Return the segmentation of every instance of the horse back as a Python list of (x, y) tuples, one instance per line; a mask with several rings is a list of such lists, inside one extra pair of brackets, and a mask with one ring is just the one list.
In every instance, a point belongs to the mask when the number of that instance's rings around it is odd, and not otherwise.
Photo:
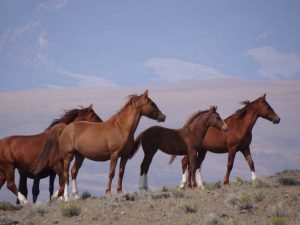
[(5, 163), (15, 164), (17, 168), (24, 171), (28, 170), (29, 173), (28, 167), (30, 168), (31, 163), (37, 158), (42, 151), (47, 137), (47, 132), (44, 132), (36, 135), (24, 136), (10, 136), (5, 138), (0, 141), (0, 157)]

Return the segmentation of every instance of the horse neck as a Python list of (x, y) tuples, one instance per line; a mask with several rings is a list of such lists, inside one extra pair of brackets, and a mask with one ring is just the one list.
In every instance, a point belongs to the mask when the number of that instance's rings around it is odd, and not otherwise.
[(130, 137), (130, 135), (134, 136), (133, 135), (136, 130), (139, 123), (141, 117), (141, 113), (140, 109), (134, 107), (130, 105), (128, 105), (113, 117), (113, 120), (115, 120), (119, 126), (120, 127), (127, 132)]
[(253, 128), (256, 122), (258, 117), (257, 113), (257, 109), (253, 107), (247, 109), (247, 111), (243, 117), (239, 119), (238, 127), (240, 132), (241, 137), (243, 137), (249, 133)]
[(201, 143), (206, 133), (209, 126), (207, 123), (209, 118), (209, 115), (208, 115), (204, 114), (206, 115), (201, 115), (201, 118), (197, 118), (194, 123), (196, 124), (194, 126), (189, 128), (193, 133), (194, 134), (197, 141), (199, 141), (199, 143)]

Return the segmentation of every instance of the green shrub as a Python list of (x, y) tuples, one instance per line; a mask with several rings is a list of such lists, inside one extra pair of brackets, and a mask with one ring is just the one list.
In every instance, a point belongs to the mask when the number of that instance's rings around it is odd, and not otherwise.
[(286, 223), (286, 218), (284, 217), (279, 217), (275, 216), (277, 217), (272, 217), (271, 219), (271, 223), (274, 225), (285, 225)]
[(263, 200), (265, 196), (264, 197), (264, 192), (261, 190), (256, 190), (256, 189), (252, 191), (252, 198), (256, 201), (258, 202)]
[(227, 196), (225, 200), (226, 203), (233, 206), (237, 205), (238, 201), (238, 196), (236, 194), (232, 193), (231, 193), (228, 195)]
[(171, 195), (167, 192), (163, 190), (164, 191), (157, 190), (155, 190), (151, 192), (151, 198), (156, 200), (161, 199), (169, 198), (170, 196)]
[(265, 188), (271, 186), (269, 184), (264, 181), (260, 179), (257, 179), (252, 182), (253, 183), (253, 187), (256, 188)]
[(47, 212), (46, 209), (45, 205), (41, 203), (37, 203), (33, 205), (33, 212), (36, 213), (40, 214), (41, 216), (45, 216), (43, 215)]
[(300, 182), (292, 178), (282, 177), (284, 178), (279, 178), (278, 181), (279, 184), (285, 186), (291, 186), (300, 185)]
[(240, 186), (245, 184), (245, 182), (241, 177), (237, 176), (236, 179), (235, 184), (236, 182), (236, 185)]
[(213, 190), (220, 189), (222, 187), (222, 183), (220, 180), (219, 182), (212, 184), (207, 184), (203, 185), (205, 186), (205, 189), (209, 190)]
[(252, 205), (250, 200), (250, 196), (245, 194), (235, 195), (237, 194), (231, 193), (226, 197), (225, 202), (228, 204), (234, 206), (236, 206), (240, 209), (248, 209), (252, 208)]
[(180, 188), (176, 187), (169, 187), (168, 190), (172, 195), (173, 196), (177, 198), (181, 198), (184, 197), (185, 193), (184, 195), (184, 190)]
[(251, 199), (250, 201), (250, 196), (245, 194), (241, 194), (240, 196), (239, 194), (238, 201), (238, 205), (240, 209), (248, 209), (252, 208)]
[(14, 205), (12, 203), (5, 201), (1, 201), (0, 204), (0, 210), (7, 211), (11, 211), (15, 209)]
[(139, 197), (137, 193), (135, 192), (133, 193), (125, 193), (122, 195), (122, 199), (126, 200), (127, 201), (134, 201), (138, 199)]
[(221, 224), (220, 219), (218, 215), (214, 213), (210, 213), (205, 219), (205, 224), (208, 225), (217, 225)]
[(189, 201), (184, 201), (179, 203), (177, 206), (178, 209), (186, 213), (196, 213), (198, 210), (198, 208), (194, 200), (187, 200)]
[(13, 217), (7, 216), (0, 216), (0, 224), (3, 225), (12, 225), (21, 224), (21, 222)]
[(61, 212), (63, 216), (67, 217), (78, 216), (80, 214), (81, 210), (80, 206), (78, 206), (78, 205), (75, 201), (71, 201), (67, 203), (64, 203), (61, 208)]
[(81, 195), (81, 199), (84, 200), (91, 197), (91, 193), (87, 191), (84, 191)]
[(283, 217), (287, 216), (288, 212), (287, 214), (287, 209), (284, 207), (282, 203), (279, 203), (275, 205), (271, 208), (271, 215), (274, 217)]

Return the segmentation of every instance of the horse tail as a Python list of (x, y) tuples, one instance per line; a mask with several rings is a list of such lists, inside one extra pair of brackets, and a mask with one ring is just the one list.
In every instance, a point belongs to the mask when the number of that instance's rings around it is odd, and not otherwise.
[(171, 157), (168, 163), (169, 165), (172, 164), (176, 157), (176, 155), (171, 155)]
[(49, 132), (50, 132), (48, 137), (44, 145), (44, 148), (42, 152), (38, 158), (34, 161), (32, 165), (31, 170), (33, 173), (35, 175), (39, 173), (45, 168), (49, 166), (50, 160), (50, 153), (52, 152), (54, 157), (58, 158), (59, 145), (60, 137), (63, 130), (67, 125), (62, 123), (60, 123), (50, 128)]
[(129, 159), (132, 159), (133, 157), (136, 153), (140, 146), (142, 137), (143, 135), (143, 131), (142, 134), (141, 132), (137, 138), (136, 138), (134, 142), (133, 147), (129, 155)]

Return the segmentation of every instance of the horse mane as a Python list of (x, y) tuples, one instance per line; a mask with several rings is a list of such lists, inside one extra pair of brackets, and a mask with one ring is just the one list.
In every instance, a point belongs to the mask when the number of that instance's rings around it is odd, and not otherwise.
[(60, 116), (62, 117), (58, 119), (54, 119), (50, 125), (45, 129), (48, 130), (55, 125), (59, 123), (63, 123), (68, 124), (70, 123), (77, 117), (80, 110), (84, 108), (81, 106), (80, 105), (80, 109), (77, 109), (65, 110), (65, 112), (63, 116)]
[(248, 100), (246, 100), (239, 103), (242, 105), (244, 105), (244, 107), (240, 109), (236, 110), (236, 111), (232, 116), (236, 115), (240, 117), (243, 117), (247, 111), (248, 108), (251, 102)]
[(209, 111), (210, 110), (206, 110), (202, 111), (203, 110), (199, 111), (198, 111), (192, 114), (187, 120), (183, 127), (184, 128), (186, 128), (190, 126), (194, 120), (200, 116), (201, 115)]
[(127, 107), (127, 106), (131, 105), (134, 101), (140, 97), (141, 96), (139, 96), (136, 94), (131, 94), (133, 95), (129, 95), (127, 96), (128, 100), (124, 105), (116, 114), (117, 114)]

